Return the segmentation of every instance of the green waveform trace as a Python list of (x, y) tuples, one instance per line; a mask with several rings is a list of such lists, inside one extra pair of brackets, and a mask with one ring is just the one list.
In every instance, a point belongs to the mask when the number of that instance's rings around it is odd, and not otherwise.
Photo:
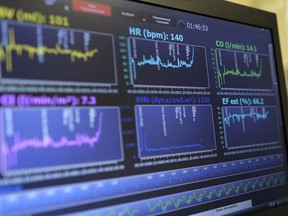
[(286, 180), (284, 173), (278, 173), (267, 176), (257, 177), (250, 179), (242, 180), (244, 181), (233, 182), (221, 185), (212, 186), (207, 188), (198, 189), (193, 191), (189, 191), (176, 194), (172, 194), (167, 196), (138, 201), (113, 207), (114, 206), (104, 209), (100, 209), (95, 212), (95, 216), (129, 216), (158, 214), (193, 206), (198, 204), (202, 204), (206, 203), (210, 201), (214, 201), (231, 196), (239, 195), (264, 189), (266, 189), (285, 184)]
[[(114, 210), (111, 210), (107, 216), (135, 216), (139, 211), (137, 209), (133, 210), (131, 210), (127, 205), (122, 211), (118, 212)], [(94, 216), (102, 216), (102, 215), (98, 213)]]
[(217, 74), (219, 88), (226, 84), (226, 78), (227, 76), (231, 76), (245, 78), (258, 79), (258, 80), (262, 77), (263, 73), (263, 65), (262, 60), (261, 58), (260, 63), (259, 70), (253, 70), (253, 69), (246, 71), (241, 71), (237, 68), (238, 69), (227, 69), (224, 65), (223, 68), (224, 68), (223, 71), (220, 71), (218, 67)]
[(182, 195), (181, 198), (175, 199), (177, 198), (173, 197), (168, 201), (160, 200), (154, 204), (149, 203), (148, 201), (147, 206), (150, 212), (154, 212), (160, 208), (162, 212), (166, 212), (171, 205), (174, 209), (179, 208), (181, 204), (190, 205), (195, 199), (200, 204), (205, 198), (211, 200), (215, 198), (221, 198), (224, 196), (228, 197), (232, 193), (238, 194), (247, 192), (250, 190), (252, 191), (258, 188), (261, 189), (274, 186), (285, 183), (285, 177), (282, 175), (277, 175), (277, 177), (272, 176), (269, 178), (264, 177), (262, 180), (258, 179), (254, 181), (249, 181), (245, 184), (241, 183), (239, 184), (235, 183), (231, 185), (227, 186), (222, 186), (220, 190), (217, 186), (210, 191), (205, 190), (200, 193), (194, 192), (187, 197), (186, 195)]

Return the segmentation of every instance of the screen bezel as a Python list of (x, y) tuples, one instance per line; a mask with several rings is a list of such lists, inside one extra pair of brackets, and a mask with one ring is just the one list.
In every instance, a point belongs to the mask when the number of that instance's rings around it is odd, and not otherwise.
[[(150, 5), (160, 9), (165, 8), (186, 13), (191, 13), (196, 14), (214, 19), (225, 20), (233, 23), (242, 24), (253, 26), (260, 28), (264, 28), (271, 31), (273, 40), (275, 60), (275, 66), (277, 70), (277, 78), (279, 83), (275, 84), (278, 88), (280, 95), (280, 107), (284, 123), (284, 141), (286, 146), (288, 141), (288, 123), (287, 102), (287, 96), (285, 84), (285, 79), (281, 56), (280, 45), (278, 33), (276, 17), (274, 14), (238, 5), (220, 0), (181, 0), (177, 1), (173, 0), (126, 0), (122, 3), (131, 2), (138, 2), (139, 6), (144, 5)], [(242, 213), (246, 215), (258, 213), (264, 209), (256, 206)], [(267, 215), (274, 214), (274, 210), (278, 210), (280, 208), (265, 208), (270, 211), (265, 211)], [(287, 146), (284, 154), (288, 155)], [(74, 208), (77, 212), (77, 208), (71, 207), (72, 211)], [(236, 213), (241, 214), (241, 211)], [(287, 161), (285, 163), (287, 167)], [(172, 212), (171, 215), (175, 213)], [(287, 172), (286, 175), (288, 177)]]

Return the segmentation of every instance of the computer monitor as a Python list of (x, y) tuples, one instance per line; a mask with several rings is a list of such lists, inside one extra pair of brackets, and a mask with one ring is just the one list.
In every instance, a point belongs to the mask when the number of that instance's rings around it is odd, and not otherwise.
[(287, 168), (287, 99), (275, 15), (265, 12), (217, 0), (188, 1), (162, 0), (129, 1), (124, 0), (12, 0), (0, 2), (0, 57), (1, 61), (0, 86), (0, 174), (0, 215), (130, 215), (183, 215), (218, 216), (227, 214), (248, 215), (268, 210), (288, 203)]

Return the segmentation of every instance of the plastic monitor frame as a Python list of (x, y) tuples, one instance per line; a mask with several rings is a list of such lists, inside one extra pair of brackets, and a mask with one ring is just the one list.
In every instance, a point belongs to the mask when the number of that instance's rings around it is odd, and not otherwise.
[[(140, 3), (157, 6), (174, 10), (197, 14), (210, 17), (254, 26), (261, 27), (271, 30), (273, 39), (274, 50), (275, 60), (275, 66), (277, 71), (279, 91), (280, 95), (281, 105), (281, 109), (283, 117), (284, 126), (285, 140), (286, 149), (288, 149), (287, 142), (288, 144), (288, 118), (287, 99), (287, 95), (285, 83), (285, 79), (281, 56), (280, 45), (277, 23), (275, 14), (239, 5), (221, 0), (152, 0), (136, 0)], [(280, 210), (280, 214), (287, 209), (288, 205), (284, 206), (279, 205), (274, 208), (267, 208), (268, 211), (262, 213), (258, 212), (262, 210), (262, 209), (253, 208), (251, 212), (243, 212), (243, 214), (257, 214), (259, 213), (265, 215), (277, 214)], [(136, 1), (128, 0), (124, 0), (131, 3)], [(286, 194), (288, 198), (288, 190)], [(285, 153), (288, 157), (288, 152)], [(287, 160), (285, 164), (287, 167)], [(77, 206), (75, 206), (75, 207), (77, 211)], [(240, 212), (235, 212), (238, 214)]]

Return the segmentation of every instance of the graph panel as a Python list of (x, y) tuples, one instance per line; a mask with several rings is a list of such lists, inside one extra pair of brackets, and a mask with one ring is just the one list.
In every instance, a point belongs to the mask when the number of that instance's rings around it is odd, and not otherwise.
[(218, 49), (216, 51), (217, 70), (217, 74), (218, 84), (220, 88), (237, 89), (244, 89), (267, 90), (272, 90), (272, 85), (271, 74), (270, 69), (269, 56), (255, 53), (251, 53), (235, 51)]
[(224, 126), (226, 142), (227, 147), (230, 148), (247, 147), (257, 145), (261, 145), (274, 144), (280, 141), (279, 135), (278, 124), (277, 120), (276, 107), (270, 106), (264, 107), (228, 107), (222, 108)]
[(120, 119), (118, 107), (98, 107), (96, 108), (52, 108), (18, 109), (5, 109), (1, 111), (2, 125), (4, 125), (2, 132), (2, 147), (1, 145), (2, 170), (6, 172), (45, 168), (49, 169), (57, 167), (68, 166), (77, 166), (85, 164), (111, 163), (122, 160), (122, 139), (120, 135)]
[(137, 86), (153, 86), (184, 87), (191, 87), (195, 88), (199, 87), (202, 88), (209, 87), (205, 48), (198, 46), (157, 41), (134, 38), (129, 38), (130, 50), (130, 62), (131, 82)]
[(46, 83), (53, 82), (80, 84), (116, 84), (116, 70), (115, 66), (113, 36), (108, 34), (103, 34), (95, 32), (84, 31), (66, 28), (60, 28), (40, 25), (24, 24), (13, 22), (2, 21), (0, 33), (1, 41), (0, 51), (1, 65), (1, 77), (9, 81), (17, 81), (17, 80), (33, 82), (42, 81)]
[(209, 151), (215, 149), (215, 141), (214, 126), (212, 116), (212, 111), (211, 106), (174, 106), (137, 106), (135, 107), (139, 154), (140, 158), (159, 157), (164, 156), (198, 152), (201, 151)]

